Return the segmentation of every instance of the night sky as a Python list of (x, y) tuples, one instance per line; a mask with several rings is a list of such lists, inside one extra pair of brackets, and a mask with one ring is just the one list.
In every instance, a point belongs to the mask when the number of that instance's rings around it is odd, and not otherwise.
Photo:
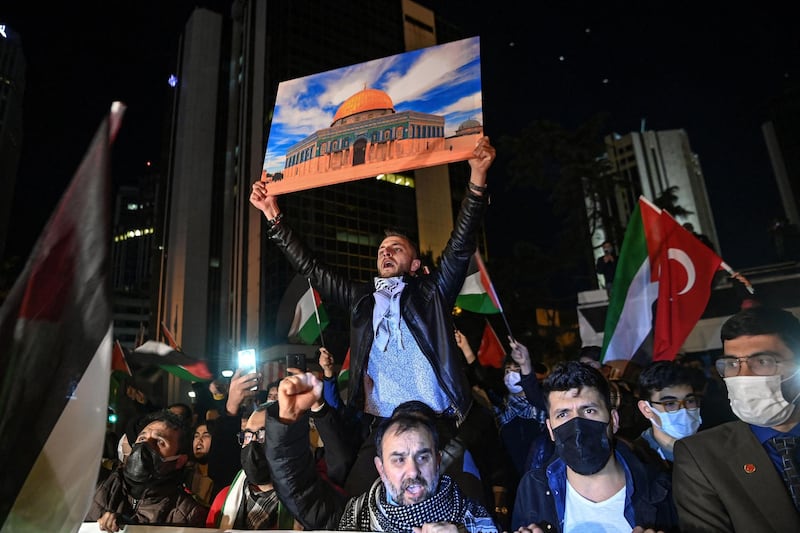
[[(640, 130), (642, 124), (653, 130), (685, 129), (692, 149), (699, 156), (716, 222), (723, 258), (736, 269), (769, 263), (774, 257), (767, 229), (772, 218), (783, 213), (761, 129), (768, 99), (778, 94), (786, 83), (800, 80), (800, 34), (797, 23), (776, 4), (759, 3), (742, 10), (707, 3), (635, 2), (535, 3), (532, 16), (522, 16), (517, 3), (492, 2), (493, 11), (481, 11), (481, 17), (459, 9), (447, 14), (481, 35), (486, 128), (491, 136), (495, 127), (512, 134), (535, 119), (549, 119), (573, 128), (599, 112), (609, 113), (609, 131), (623, 134)], [(514, 195), (496, 195), (488, 220), (495, 227), (513, 210)], [(541, 213), (533, 220), (546, 224), (550, 213)], [(534, 223), (529, 232), (545, 234)], [(492, 241), (495, 248), (504, 241), (498, 237)]]
[[(721, 241), (722, 257), (735, 268), (761, 265), (773, 259), (767, 230), (771, 218), (783, 214), (761, 132), (767, 100), (800, 75), (800, 30), (782, 3), (762, 2), (737, 11), (732, 4), (714, 5), (661, 2), (464, 2), (422, 1), (481, 39), (485, 127), (491, 138), (512, 135), (534, 120), (549, 119), (572, 128), (600, 112), (610, 113), (609, 130), (622, 134), (641, 129), (686, 129), (693, 151), (699, 155)], [(168, 0), (130, 3), (118, 14), (109, 2), (80, 2), (44, 9), (41, 4), (28, 2), (3, 3), (0, 19), (21, 34), (28, 67), (23, 152), (19, 170), (12, 224), (6, 255), (26, 255), (80, 161), (98, 125), (113, 100), (122, 100), (129, 106), (113, 152), (115, 182), (125, 182), (145, 170), (147, 161), (158, 162), (164, 109), (171, 92), (165, 81), (173, 70), (177, 38), (194, 5), (221, 6), (230, 2)], [(491, 247), (501, 249), (520, 237), (548, 246), (548, 232), (542, 231), (542, 224), (553, 223), (545, 198), (533, 198), (523, 214), (510, 203), (518, 197), (504, 191), (502, 165), (492, 171), (493, 203), (486, 221)]]

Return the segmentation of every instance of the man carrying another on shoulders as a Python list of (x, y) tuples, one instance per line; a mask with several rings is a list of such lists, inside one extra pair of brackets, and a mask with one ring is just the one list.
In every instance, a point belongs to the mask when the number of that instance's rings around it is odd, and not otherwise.
[(353, 531), (380, 531), (430, 533), (456, 533), (460, 531), (493, 533), (498, 531), (488, 511), (475, 501), (465, 498), (453, 480), (440, 471), (441, 456), (436, 428), (430, 409), (416, 401), (401, 404), (395, 412), (380, 423), (376, 431), (376, 455), (373, 459), (378, 475), (369, 490), (348, 500), (315, 472), (308, 444), (307, 422), (304, 413), (310, 409), (316, 420), (330, 419), (325, 423), (317, 423), (326, 446), (338, 446), (339, 437), (334, 433), (337, 426), (331, 418), (337, 414), (323, 402), (323, 383), (310, 372), (285, 378), (280, 384), (278, 405), (271, 405), (267, 424), (267, 458), (273, 470), (273, 483), (281, 499), (306, 529), (333, 529)]
[[(347, 404), (378, 419), (387, 418), (399, 404), (411, 400), (421, 400), (449, 421), (451, 435), (443, 436), (446, 443), (457, 431), (469, 450), (471, 444), (480, 442), (481, 434), (467, 418), (472, 406), (472, 395), (461, 358), (454, 341), (452, 310), (465, 279), (470, 260), (476, 249), (476, 237), (487, 202), (487, 172), (495, 158), (495, 151), (486, 136), (477, 141), (470, 163), (471, 173), (468, 189), (449, 240), (441, 256), (439, 268), (429, 275), (418, 275), (422, 266), (416, 246), (406, 235), (388, 231), (377, 251), (377, 276), (372, 283), (358, 283), (347, 279), (321, 264), (289, 226), (278, 206), (277, 198), (269, 193), (269, 184), (258, 181), (253, 184), (250, 203), (263, 212), (267, 220), (269, 238), (283, 253), (296, 272), (309, 279), (325, 301), (333, 301), (342, 308), (350, 310), (350, 379)], [(373, 439), (368, 437), (344, 486), (351, 495), (361, 493), (370, 486), (375, 476)]]

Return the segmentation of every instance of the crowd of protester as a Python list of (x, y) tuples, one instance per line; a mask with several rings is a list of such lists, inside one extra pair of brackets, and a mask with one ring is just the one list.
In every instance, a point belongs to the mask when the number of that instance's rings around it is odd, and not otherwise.
[(326, 299), (352, 310), (350, 380), (343, 388), (334, 370), (334, 355), (324, 348), (319, 351), (319, 373), (289, 369), (289, 375), (276, 383), (263, 383), (261, 374), (236, 371), (228, 383), (210, 383), (216, 409), (196, 414), (189, 405), (175, 404), (132, 417), (116, 446), (117, 456), (104, 464), (87, 521), (97, 521), (101, 530), (116, 531), (131, 523), (251, 530), (279, 529), (434, 532), (515, 532), (800, 531), (800, 479), (796, 444), (800, 436), (800, 321), (789, 312), (760, 305), (740, 311), (722, 325), (723, 354), (709, 370), (702, 359), (689, 357), (653, 362), (642, 368), (630, 361), (624, 371), (601, 362), (599, 347), (585, 347), (578, 360), (560, 362), (551, 369), (538, 368), (527, 348), (509, 336), (510, 351), (499, 379), (480, 363), (465, 336), (454, 327), (450, 309), (462, 285), (487, 197), (486, 175), (495, 155), (486, 137), (476, 145), (468, 191), (437, 272), (424, 274), (415, 244), (400, 232), (389, 232), (378, 250), (375, 284), (357, 284), (336, 275), (316, 259), (293, 232), (263, 182), (254, 183), (251, 201), (267, 218), (268, 235), (299, 273), (310, 278)]

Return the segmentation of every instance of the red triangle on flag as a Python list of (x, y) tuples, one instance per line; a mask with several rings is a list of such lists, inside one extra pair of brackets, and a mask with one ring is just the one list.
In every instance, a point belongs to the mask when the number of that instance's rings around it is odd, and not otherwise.
[(118, 339), (116, 340), (113, 347), (112, 354), (111, 370), (124, 372), (131, 377), (132, 373), (126, 359), (124, 351)]
[(494, 306), (502, 313), (503, 309), (490, 278), (487, 270), (478, 250), (476, 250), (474, 257), (480, 273), (480, 279), (482, 284), (485, 288)]
[[(109, 288), (111, 225), (109, 218), (111, 144), (119, 129), (125, 105), (115, 101), (108, 117), (103, 120), (78, 168), (33, 247), (23, 270), (0, 307), (0, 396), (4, 408), (0, 410), (0, 457), (13, 458), (4, 462), (0, 486), (0, 530), (49, 531), (78, 531), (97, 486), (97, 467), (107, 423), (106, 417), (97, 415), (107, 411), (113, 326)], [(36, 416), (31, 416), (31, 406), (35, 406)]]
[(340, 388), (347, 387), (349, 382), (350, 376), (350, 348), (348, 347), (345, 358), (341, 366), (340, 371), (337, 377), (337, 381)]
[(478, 360), (481, 365), (497, 368), (503, 368), (506, 355), (505, 350), (497, 335), (488, 320), (486, 320), (482, 339), (478, 351)]

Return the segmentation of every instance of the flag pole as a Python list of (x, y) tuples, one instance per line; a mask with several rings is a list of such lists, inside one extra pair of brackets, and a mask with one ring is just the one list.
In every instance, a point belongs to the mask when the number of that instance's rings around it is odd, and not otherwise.
[(748, 293), (752, 295), (756, 293), (754, 288), (747, 278), (732, 269), (727, 263), (723, 261), (720, 266), (733, 278), (737, 280), (743, 284)]
[[(722, 261), (720, 265), (731, 277), (736, 279), (743, 284), (748, 293), (752, 295), (755, 294), (755, 289), (746, 277), (735, 271), (726, 262)], [(655, 210), (659, 212), (663, 211), (641, 194), (640, 199), (646, 203)], [(667, 213), (670, 217), (674, 219), (670, 213)]]
[(503, 319), (505, 326), (506, 326), (509, 337), (514, 338), (513, 334), (512, 334), (510, 326), (506, 316), (503, 310), (501, 308), (501, 315)]
[(514, 338), (508, 321), (498, 295), (491, 280), (488, 276), (488, 270), (485, 266), (478, 250), (476, 250), (474, 256), (480, 270), (484, 271), (486, 274), (489, 287), (483, 287), (487, 290), (499, 309), (509, 336), (513, 339)]
[(318, 310), (316, 299), (314, 295), (314, 290), (310, 278), (307, 278), (312, 297), (314, 301), (314, 310), (316, 322), (318, 326), (320, 343), (323, 347), (325, 344), (322, 331), (321, 323)]

